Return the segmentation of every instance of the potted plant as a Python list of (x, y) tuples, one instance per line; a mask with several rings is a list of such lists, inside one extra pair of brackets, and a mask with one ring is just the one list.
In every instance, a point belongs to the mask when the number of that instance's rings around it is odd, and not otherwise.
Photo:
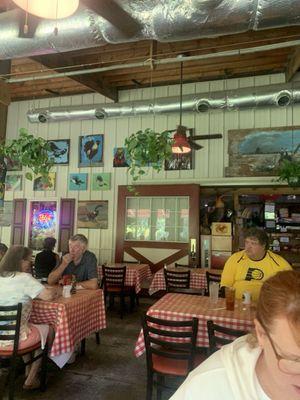
[(49, 172), (54, 163), (54, 159), (50, 157), (48, 152), (50, 149), (46, 140), (40, 137), (35, 137), (28, 133), (26, 129), (22, 128), (21, 127), (19, 137), (8, 142), (0, 144), (0, 200), (3, 200), (5, 188), (5, 180), (7, 169), (7, 160), (10, 159), (14, 162), (18, 162), (23, 166), (28, 167), (33, 172), (27, 172), (25, 175), (26, 179), (32, 180), (34, 178), (32, 173), (41, 175), (44, 182), (50, 185), (51, 183), (49, 179)]
[(300, 185), (300, 161), (299, 161), (294, 158), (290, 159), (292, 160), (283, 160), (280, 164), (278, 169), (278, 173), (279, 177), (278, 177), (277, 181), (286, 182), (290, 186), (295, 187), (299, 187)]
[(169, 131), (165, 131), (158, 133), (148, 127), (145, 131), (140, 130), (132, 134), (127, 138), (125, 140), (125, 149), (129, 165), (128, 170), (132, 177), (133, 181), (137, 181), (140, 177), (146, 173), (145, 168), (150, 166), (158, 172), (163, 168), (165, 160), (171, 160), (172, 156), (172, 145), (173, 141)]

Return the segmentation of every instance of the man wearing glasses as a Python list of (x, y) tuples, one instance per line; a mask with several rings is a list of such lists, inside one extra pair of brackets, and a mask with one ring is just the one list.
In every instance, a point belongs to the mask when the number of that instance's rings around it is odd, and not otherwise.
[(221, 282), (221, 286), (235, 287), (236, 291), (236, 298), (242, 298), (243, 292), (250, 292), (252, 300), (256, 301), (259, 295), (259, 292), (264, 281), (281, 270), (291, 270), (292, 268), (286, 260), (268, 249), (269, 245), (269, 239), (267, 234), (264, 230), (256, 228), (249, 228), (245, 235), (245, 249), (233, 254), (226, 262), (222, 273)]
[(190, 373), (187, 379), (170, 400), (267, 400), (300, 400), (300, 273), (295, 271), (282, 271), (265, 281), (262, 287), (257, 305), (256, 317), (254, 321), (255, 333), (241, 337), (230, 344), (223, 347)]

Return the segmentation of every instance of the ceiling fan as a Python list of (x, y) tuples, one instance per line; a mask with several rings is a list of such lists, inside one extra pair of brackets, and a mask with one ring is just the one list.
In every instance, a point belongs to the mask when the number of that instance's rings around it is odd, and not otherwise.
[[(217, 139), (222, 138), (222, 134), (198, 135), (194, 135), (195, 128), (188, 128), (182, 125), (182, 97), (183, 75), (183, 61), (180, 64), (180, 117), (179, 124), (176, 129), (168, 130), (168, 132), (173, 133), (174, 131), (174, 143), (172, 147), (172, 153), (178, 154), (189, 153), (192, 149), (199, 150), (204, 147), (195, 142), (198, 140), (204, 140)], [(187, 131), (190, 134), (187, 137)]]

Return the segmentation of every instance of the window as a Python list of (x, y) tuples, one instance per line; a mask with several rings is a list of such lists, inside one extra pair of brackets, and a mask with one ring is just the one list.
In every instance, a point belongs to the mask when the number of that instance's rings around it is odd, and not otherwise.
[(189, 197), (182, 196), (178, 197), (145, 197), (126, 197), (126, 215), (125, 240), (145, 241), (188, 242), (189, 232)]

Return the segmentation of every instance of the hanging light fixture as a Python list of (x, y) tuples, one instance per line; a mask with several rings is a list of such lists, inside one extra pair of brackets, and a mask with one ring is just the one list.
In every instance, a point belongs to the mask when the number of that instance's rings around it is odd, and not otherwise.
[(21, 8), (27, 13), (32, 14), (39, 17), (47, 19), (56, 19), (65, 18), (73, 14), (77, 9), (79, 5), (79, 0), (26, 0), (13, 0), (14, 3)]
[(190, 152), (191, 151), (191, 147), (188, 141), (186, 134), (186, 127), (182, 125), (182, 97), (183, 75), (183, 62), (181, 62), (180, 65), (180, 121), (176, 131), (174, 135), (174, 141), (172, 147), (172, 153), (179, 154), (185, 154)]

